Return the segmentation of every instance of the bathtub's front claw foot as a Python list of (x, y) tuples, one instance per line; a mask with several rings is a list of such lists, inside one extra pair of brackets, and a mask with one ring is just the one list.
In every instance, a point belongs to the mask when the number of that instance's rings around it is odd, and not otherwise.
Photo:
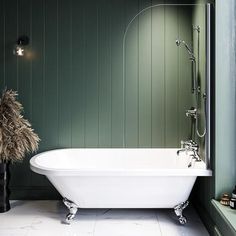
[(77, 212), (78, 208), (78, 206), (76, 204), (69, 200), (65, 198), (64, 197), (63, 202), (68, 209), (69, 209), (69, 213), (67, 215), (64, 223), (69, 224), (72, 222)]
[(186, 217), (183, 216), (183, 210), (188, 206), (189, 202), (188, 201), (184, 201), (186, 202), (183, 202), (176, 206), (174, 208), (175, 213), (179, 220), (179, 222), (182, 226), (183, 225), (187, 223), (187, 221)]
[(65, 223), (69, 225), (69, 223), (70, 225), (73, 220), (75, 216), (75, 214), (69, 213), (66, 215), (65, 222)]
[(179, 218), (179, 222), (181, 225), (185, 225), (187, 222), (187, 221), (186, 217), (182, 216), (180, 217)]

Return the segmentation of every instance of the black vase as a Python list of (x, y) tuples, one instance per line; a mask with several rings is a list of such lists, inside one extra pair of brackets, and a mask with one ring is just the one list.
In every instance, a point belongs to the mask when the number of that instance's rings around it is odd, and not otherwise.
[(10, 210), (10, 206), (9, 197), (10, 193), (9, 186), (10, 173), (9, 168), (9, 162), (1, 162), (0, 165), (0, 213), (2, 213)]

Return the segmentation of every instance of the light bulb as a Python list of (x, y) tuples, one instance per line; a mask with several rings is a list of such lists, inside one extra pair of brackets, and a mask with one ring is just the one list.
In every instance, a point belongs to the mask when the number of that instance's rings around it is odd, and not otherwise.
[(24, 47), (21, 45), (16, 45), (13, 51), (13, 54), (17, 56), (24, 56)]

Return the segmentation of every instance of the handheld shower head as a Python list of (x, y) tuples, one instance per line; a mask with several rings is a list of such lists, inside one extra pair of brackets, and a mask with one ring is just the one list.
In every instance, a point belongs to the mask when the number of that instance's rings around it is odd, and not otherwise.
[(190, 56), (190, 60), (195, 60), (195, 56), (192, 50), (188, 44), (184, 41), (179, 39), (175, 39), (177, 40), (175, 42), (177, 46), (180, 46), (182, 43), (184, 45)]

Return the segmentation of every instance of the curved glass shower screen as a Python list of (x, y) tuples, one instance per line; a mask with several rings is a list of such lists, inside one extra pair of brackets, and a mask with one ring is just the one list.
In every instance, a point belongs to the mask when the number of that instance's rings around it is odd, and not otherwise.
[(207, 43), (207, 8), (208, 4), (177, 5), (167, 4), (160, 4), (147, 7), (130, 15), (123, 38), (123, 75), (124, 119), (125, 123), (124, 128), (124, 146), (153, 147), (179, 147), (181, 140), (187, 140), (192, 139), (204, 145), (206, 129), (206, 101), (207, 93), (206, 89), (207, 73), (206, 61)]

